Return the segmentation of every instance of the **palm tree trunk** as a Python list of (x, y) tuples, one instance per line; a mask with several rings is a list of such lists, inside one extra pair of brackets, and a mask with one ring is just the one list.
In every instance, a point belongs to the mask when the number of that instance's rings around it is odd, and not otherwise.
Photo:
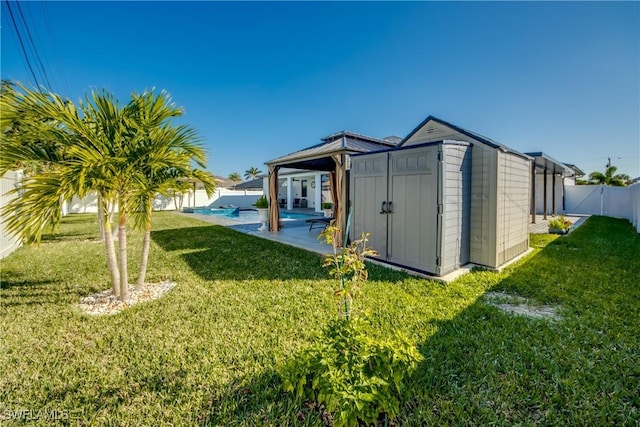
[(114, 243), (111, 230), (111, 223), (109, 219), (109, 215), (103, 199), (99, 197), (99, 205), (98, 205), (101, 221), (104, 227), (104, 232), (103, 236), (104, 238), (107, 262), (107, 266), (111, 277), (112, 291), (115, 296), (119, 296), (120, 292), (120, 278)]
[(101, 242), (105, 242), (105, 235), (104, 216), (105, 216), (103, 208), (103, 201), (102, 197), (99, 193), (98, 196), (98, 220), (100, 236), (99, 238)]
[(142, 252), (139, 273), (136, 289), (138, 291), (142, 290), (145, 280), (148, 263), (148, 259), (150, 248), (150, 239), (152, 215), (153, 207), (151, 198), (147, 196), (145, 200), (145, 232), (143, 242)]
[(145, 280), (148, 262), (148, 258), (150, 247), (150, 236), (151, 228), (147, 227), (144, 235), (142, 253), (140, 266), (138, 280), (136, 288), (137, 292), (138, 291), (142, 290)]
[(120, 299), (124, 301), (129, 299), (128, 277), (127, 254), (126, 218), (126, 213), (123, 198), (120, 196), (119, 203), (119, 220), (118, 231), (120, 260)]

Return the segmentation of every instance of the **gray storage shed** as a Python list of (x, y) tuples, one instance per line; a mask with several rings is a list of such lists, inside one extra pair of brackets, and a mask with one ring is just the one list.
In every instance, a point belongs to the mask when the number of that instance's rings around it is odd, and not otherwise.
[(370, 244), (377, 250), (382, 261), (437, 276), (445, 275), (468, 263), (496, 268), (526, 251), (529, 246), (528, 220), (531, 185), (531, 158), (483, 136), (429, 116), (394, 149), (352, 156), (350, 174), (350, 200), (353, 210), (351, 238), (363, 232), (371, 233)]

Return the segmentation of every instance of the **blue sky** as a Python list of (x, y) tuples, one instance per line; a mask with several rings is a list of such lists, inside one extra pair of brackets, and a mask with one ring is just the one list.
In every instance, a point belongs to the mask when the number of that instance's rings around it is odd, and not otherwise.
[[(247, 3), (194, 2), (30, 2), (20, 5), (53, 90), (76, 101), (93, 88), (108, 88), (124, 103), (131, 92), (153, 87), (167, 90), (186, 111), (183, 121), (197, 128), (209, 153), (209, 171), (222, 176), (254, 166), (266, 171), (263, 162), (319, 142), (322, 137), (344, 129), (376, 137), (404, 136), (430, 114), (501, 142), (519, 151), (542, 151), (559, 160), (576, 164), (586, 172), (603, 169), (609, 156), (622, 173), (640, 177), (640, 2), (577, 3), (437, 2), (405, 3), (359, 2), (350, 3), (272, 2)], [(1, 78), (33, 82), (4, 3), (2, 7)]]

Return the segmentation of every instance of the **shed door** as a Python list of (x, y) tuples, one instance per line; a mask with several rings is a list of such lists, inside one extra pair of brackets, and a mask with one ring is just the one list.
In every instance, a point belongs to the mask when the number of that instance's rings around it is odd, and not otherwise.
[(379, 254), (379, 258), (386, 259), (387, 249), (387, 214), (381, 214), (382, 203), (387, 201), (387, 172), (388, 156), (387, 152), (378, 154), (352, 158), (350, 171), (353, 206), (354, 210), (351, 227), (351, 239), (357, 239), (362, 232), (370, 233), (368, 246), (374, 248)]
[(395, 263), (437, 274), (439, 273), (437, 260), (439, 243), (438, 234), (438, 159), (439, 146), (430, 146), (419, 149), (391, 152), (389, 162), (389, 200), (392, 204), (391, 213), (387, 215), (389, 219), (389, 235), (388, 260)]

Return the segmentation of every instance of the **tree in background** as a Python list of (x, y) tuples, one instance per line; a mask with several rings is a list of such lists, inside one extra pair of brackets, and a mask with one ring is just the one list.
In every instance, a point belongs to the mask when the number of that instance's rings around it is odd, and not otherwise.
[(182, 180), (177, 180), (168, 188), (168, 195), (173, 198), (175, 208), (177, 211), (181, 211), (183, 207), (184, 199), (184, 195), (189, 193), (192, 188), (192, 186), (190, 182)]
[(233, 182), (238, 182), (242, 181), (242, 179), (241, 175), (237, 172), (233, 172), (228, 175), (228, 179), (232, 181)]
[(251, 167), (246, 171), (244, 176), (246, 181), (247, 180), (252, 179), (255, 179), (263, 172), (255, 167)]
[(631, 183), (631, 177), (626, 174), (616, 174), (617, 168), (616, 166), (611, 165), (610, 160), (604, 173), (596, 171), (592, 172), (589, 176), (589, 182), (592, 184), (597, 184), (613, 186), (626, 186)]

